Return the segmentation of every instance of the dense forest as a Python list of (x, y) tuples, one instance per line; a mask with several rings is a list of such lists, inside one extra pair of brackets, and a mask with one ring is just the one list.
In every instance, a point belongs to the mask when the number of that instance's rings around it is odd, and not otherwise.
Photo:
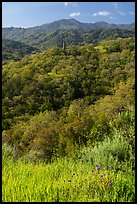
[[(122, 111), (127, 110), (130, 106), (134, 105), (134, 59), (135, 51), (134, 38), (119, 38), (115, 40), (107, 40), (100, 42), (96, 47), (91, 44), (86, 44), (82, 46), (68, 46), (65, 51), (61, 48), (52, 48), (35, 54), (29, 55), (16, 62), (11, 61), (3, 66), (2, 87), (2, 92), (3, 102), (2, 106), (3, 112), (3, 128), (5, 136), (3, 140), (16, 147), (17, 157), (28, 153), (31, 149), (40, 150), (43, 158), (47, 157), (51, 158), (55, 152), (62, 155), (70, 154), (75, 145), (81, 145), (86, 144), (89, 140), (92, 144), (96, 140), (103, 140), (102, 136), (105, 131), (107, 135), (110, 130), (109, 124), (113, 117)], [(96, 130), (92, 136), (91, 132), (96, 126)]]
[[(85, 25), (73, 20), (73, 26), (68, 29), (64, 28), (64, 21), (59, 21), (60, 29), (54, 31), (51, 29), (56, 28), (56, 23), (28, 29), (16, 28), (8, 28), (3, 35), (2, 46), (2, 148), (3, 181), (3, 201), (18, 202), (28, 201), (49, 202), (72, 202), (76, 201), (91, 202), (124, 202), (135, 201), (135, 192), (134, 188), (135, 182), (135, 102), (135, 47), (134, 24), (130, 25), (125, 25), (122, 29), (102, 22), (94, 25)], [(88, 26), (94, 26), (94, 30), (87, 30)], [(66, 42), (66, 47), (62, 47), (63, 42)], [(49, 28), (48, 32), (44, 31)], [(7, 39), (3, 36), (7, 35)]]
[(31, 54), (33, 52), (38, 52), (38, 49), (25, 44), (17, 41), (7, 39), (3, 39), (2, 42), (2, 62), (3, 64), (7, 62), (6, 61), (10, 60), (14, 60), (17, 61), (26, 55)]
[(19, 33), (18, 31), (9, 38), (10, 39), (22, 42), (29, 45), (29, 46), (38, 48), (39, 49), (43, 50), (54, 47), (62, 47), (62, 41), (65, 41), (67, 45), (84, 45), (85, 43), (89, 43), (95, 45), (96, 45), (101, 41), (105, 39), (115, 39), (119, 37), (121, 38), (132, 37), (136, 34), (135, 33), (133, 30), (122, 29), (116, 28), (97, 28), (99, 29), (94, 29), (89, 31), (85, 31), (73, 29), (70, 30), (66, 29), (59, 29), (53, 32), (51, 32), (37, 31), (28, 33), (24, 32)]

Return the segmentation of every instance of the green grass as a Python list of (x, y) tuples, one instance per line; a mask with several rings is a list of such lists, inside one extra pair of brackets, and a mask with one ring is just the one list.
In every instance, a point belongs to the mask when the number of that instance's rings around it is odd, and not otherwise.
[(35, 164), (31, 163), (27, 163), (20, 161), (12, 161), (11, 159), (3, 161), (2, 184), (2, 201), (5, 202), (94, 202), (125, 202), (134, 201), (135, 194), (134, 189), (135, 184), (134, 177), (131, 167), (127, 167), (126, 172), (121, 171), (117, 171), (113, 168), (105, 167), (101, 166), (100, 170), (96, 170), (94, 165), (93, 167), (90, 162), (85, 162), (85, 163), (80, 160), (77, 161), (71, 158), (64, 158), (62, 159), (56, 159), (52, 164), (40, 163)]

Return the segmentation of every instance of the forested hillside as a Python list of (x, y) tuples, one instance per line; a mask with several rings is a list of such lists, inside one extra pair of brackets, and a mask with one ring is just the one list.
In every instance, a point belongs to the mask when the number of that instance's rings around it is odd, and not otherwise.
[[(15, 147), (16, 151), (15, 157), (18, 158), (34, 150), (39, 153), (39, 158), (49, 160), (56, 154), (62, 156), (69, 155), (73, 153), (76, 147), (89, 143), (95, 145), (97, 141), (102, 141), (113, 130), (111, 126), (115, 124), (115, 119), (119, 113), (129, 110), (134, 104), (134, 100), (135, 44), (134, 37), (130, 38), (119, 38), (115, 40), (105, 40), (101, 42), (96, 46), (90, 44), (86, 44), (82, 46), (69, 46), (64, 50), (61, 48), (51, 48), (42, 52), (29, 55), (16, 62), (11, 61), (3, 66), (2, 73), (2, 96), (3, 138), (3, 142)], [(132, 146), (134, 142), (132, 137)]]
[(86, 43), (91, 43), (95, 45), (101, 41), (101, 40), (108, 39), (115, 39), (119, 37), (125, 38), (128, 37), (133, 37), (135, 33), (133, 32), (135, 31), (130, 30), (115, 28), (100, 28), (92, 30), (88, 31), (85, 31), (73, 29), (70, 30), (66, 29), (62, 30), (57, 30), (53, 32), (48, 32), (40, 31), (30, 32), (27, 34), (28, 33), (22, 31), (21, 33), (17, 31), (16, 33), (11, 36), (7, 37), (10, 39), (25, 43), (31, 46), (36, 47), (39, 49), (44, 50), (48, 48), (57, 47), (62, 47), (62, 42), (65, 41), (67, 45), (67, 46), (72, 45), (83, 45)]
[(30, 46), (23, 43), (11, 40), (5, 39), (3, 39), (2, 42), (2, 61), (3, 65), (7, 60), (13, 60), (17, 61), (26, 55), (31, 54), (33, 52), (38, 52), (38, 49)]
[(83, 23), (79, 22), (74, 19), (63, 19), (61, 20), (39, 26), (28, 28), (15, 28), (17, 27), (3, 28), (2, 31), (2, 38), (5, 39), (9, 39), (25, 43), (33, 47), (37, 47), (39, 49), (44, 50), (48, 48), (57, 47), (62, 47), (62, 41), (64, 41), (69, 45), (83, 45), (86, 43), (91, 43), (95, 45), (101, 41), (101, 40), (108, 39), (115, 39), (119, 37), (125, 38), (128, 37), (133, 37), (135, 34), (135, 25), (134, 23), (130, 24), (109, 24), (105, 22), (89, 23)]

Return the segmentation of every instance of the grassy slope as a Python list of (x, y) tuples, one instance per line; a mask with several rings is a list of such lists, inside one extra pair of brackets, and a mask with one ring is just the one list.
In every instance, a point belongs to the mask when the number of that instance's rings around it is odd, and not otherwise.
[[(3, 202), (67, 202), (94, 202), (92, 201), (101, 202), (119, 202), (134, 201), (134, 176), (131, 169), (129, 167), (126, 173), (119, 171), (117, 174), (113, 169), (107, 170), (101, 170), (99, 175), (97, 169), (94, 174), (92, 171), (93, 167), (88, 163), (84, 164), (80, 162), (71, 161), (71, 159), (67, 160), (63, 159), (64, 160), (60, 160), (51, 164), (38, 164), (36, 165), (19, 163), (13, 164), (8, 163), (3, 170)], [(99, 178), (104, 174), (105, 174), (102, 178), (102, 182)]]

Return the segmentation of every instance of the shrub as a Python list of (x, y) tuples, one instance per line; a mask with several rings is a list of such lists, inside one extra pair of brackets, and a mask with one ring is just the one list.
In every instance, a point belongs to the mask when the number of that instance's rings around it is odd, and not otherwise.
[(130, 160), (132, 157), (132, 152), (131, 145), (129, 145), (129, 141), (123, 136), (122, 132), (115, 130), (113, 137), (113, 139), (108, 138), (101, 142), (98, 142), (96, 146), (95, 147), (91, 146), (85, 147), (80, 151), (79, 158), (84, 162), (90, 162), (95, 165), (97, 163), (102, 166), (112, 166), (116, 169), (117, 169), (119, 164), (122, 162)]
[(15, 149), (5, 143), (2, 145), (2, 159), (3, 161), (8, 160), (12, 160), (14, 156), (15, 152)]

